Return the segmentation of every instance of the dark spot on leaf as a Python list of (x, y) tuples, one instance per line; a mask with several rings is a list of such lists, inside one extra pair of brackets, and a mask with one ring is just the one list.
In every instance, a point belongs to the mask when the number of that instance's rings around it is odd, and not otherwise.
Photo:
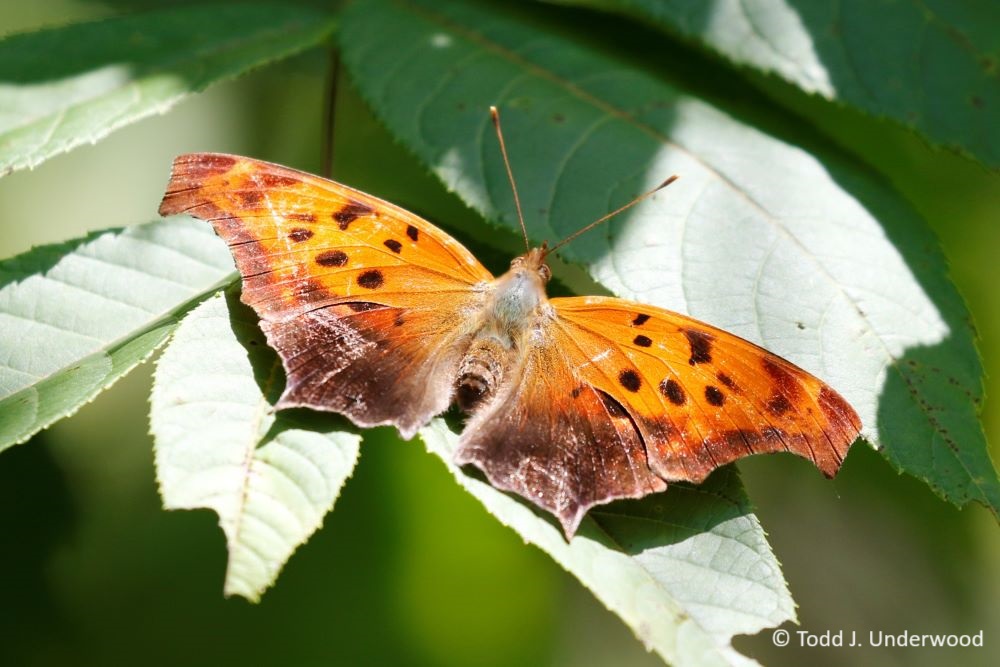
[(558, 123), (562, 123), (566, 120), (565, 119), (564, 115), (557, 113), (552, 116), (554, 122)]
[(711, 352), (711, 343), (713, 338), (709, 333), (689, 329), (685, 329), (684, 333), (690, 345), (691, 355), (689, 359), (689, 364), (693, 365), (701, 363), (708, 363), (712, 361)]
[(633, 320), (632, 319), (632, 324), (636, 326), (640, 326), (646, 322), (650, 317), (649, 315), (645, 314), (637, 314)]
[(652, 344), (652, 340), (648, 337), (643, 335), (639, 335), (634, 338), (633, 344), (643, 347), (650, 347)]
[(408, 225), (406, 231), (406, 235), (414, 242), (418, 241), (419, 236), (419, 232), (417, 228), (412, 225)]
[(803, 330), (805, 329), (805, 325), (801, 322), (796, 322), (796, 325), (798, 329)]
[(310, 230), (302, 228), (293, 228), (288, 235), (289, 239), (295, 242), (302, 242), (307, 240), (315, 234)]
[(400, 242), (394, 239), (388, 239), (383, 242), (384, 247), (385, 246), (395, 253), (400, 253), (402, 246)]
[(358, 276), (357, 283), (362, 287), (373, 290), (380, 288), (384, 282), (382, 272), (376, 269), (372, 269), (364, 272)]
[(714, 386), (708, 385), (705, 389), (705, 396), (707, 401), (714, 406), (722, 406), (725, 401), (725, 397), (721, 390)]
[(984, 108), (985, 104), (984, 100), (978, 96), (973, 96), (969, 99), (973, 107), (980, 108)]
[(627, 390), (633, 392), (637, 392), (641, 386), (641, 379), (634, 369), (625, 369), (620, 372), (618, 378), (621, 385)]
[(679, 383), (675, 380), (671, 378), (662, 381), (659, 386), (661, 393), (672, 403), (676, 405), (683, 405), (686, 400), (685, 394)]
[(324, 251), (316, 256), (316, 263), (328, 267), (334, 266), (338, 267), (346, 265), (348, 258), (347, 254), (340, 250)]

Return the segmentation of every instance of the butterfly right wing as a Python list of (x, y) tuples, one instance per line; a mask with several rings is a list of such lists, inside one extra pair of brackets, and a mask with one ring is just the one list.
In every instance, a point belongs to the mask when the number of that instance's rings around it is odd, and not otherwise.
[(397, 206), (337, 183), (285, 167), (244, 157), (216, 154), (179, 155), (160, 209), (162, 215), (186, 213), (208, 221), (229, 245), (243, 278), (243, 301), (256, 310), (270, 345), (279, 352), (289, 380), (278, 407), (306, 407), (343, 413), (360, 426), (393, 424), (408, 438), (432, 416), (445, 410), (451, 401), (456, 370), (470, 333), (468, 324), (482, 306), (482, 285), (494, 278), (464, 247), (438, 228)]

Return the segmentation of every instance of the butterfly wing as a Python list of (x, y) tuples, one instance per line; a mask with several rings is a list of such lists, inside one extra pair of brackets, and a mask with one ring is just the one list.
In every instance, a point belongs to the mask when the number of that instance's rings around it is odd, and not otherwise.
[(498, 394), (473, 415), (463, 432), (455, 456), (459, 464), (475, 464), (495, 487), (516, 493), (554, 514), (560, 521), (567, 536), (572, 536), (589, 507), (625, 497), (635, 498), (666, 489), (666, 483), (649, 469), (640, 433), (624, 408), (607, 393), (596, 387), (580, 382), (552, 329), (543, 329), (535, 342), (521, 358), (521, 364), (510, 376), (521, 380), (505, 382)]
[(835, 474), (860, 429), (859, 417), (836, 391), (798, 367), (741, 338), (676, 313), (620, 299), (597, 297), (551, 299), (554, 314), (541, 324), (523, 365), (514, 376), (531, 380), (511, 383), (471, 421), (463, 434), (457, 459), (480, 467), (495, 486), (516, 492), (557, 515), (570, 536), (589, 507), (619, 498), (638, 497), (666, 488), (664, 481), (702, 482), (715, 468), (742, 457), (762, 452), (789, 451), (809, 459), (827, 476)]
[(856, 413), (835, 390), (797, 366), (737, 336), (676, 313), (614, 298), (585, 297), (552, 300), (562, 341), (572, 341), (570, 354), (581, 380), (618, 398), (635, 422), (646, 447), (650, 467), (663, 479), (701, 482), (713, 469), (747, 455), (785, 450), (809, 459), (829, 478), (836, 473), (862, 425)]
[(230, 247), (243, 280), (242, 300), (256, 310), (270, 345), (279, 353), (287, 373), (287, 387), (277, 407), (301, 406), (344, 413), (358, 425), (394, 424), (406, 438), (450, 403), (456, 369), (469, 335), (468, 314), (476, 312), (483, 295), (473, 287), (494, 278), (470, 252), (435, 226), (394, 205), (335, 182), (281, 166), (237, 156), (204, 153), (178, 156), (159, 212), (164, 215), (186, 213), (210, 222)]

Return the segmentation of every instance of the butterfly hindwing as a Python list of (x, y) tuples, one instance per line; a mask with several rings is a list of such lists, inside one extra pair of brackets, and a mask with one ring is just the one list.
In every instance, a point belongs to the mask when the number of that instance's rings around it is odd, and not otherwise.
[(545, 336), (540, 343), (526, 352), (521, 366), (512, 370), (511, 378), (493, 399), (471, 418), (461, 436), (455, 460), (461, 464), (474, 464), (483, 471), (494, 486), (519, 494), (558, 517), (567, 535), (572, 535), (588, 508), (619, 498), (637, 498), (666, 488), (665, 482), (649, 469), (641, 437), (635, 424), (621, 405), (607, 393), (576, 380), (556, 341)]
[(471, 288), (494, 278), (465, 248), (430, 223), (389, 203), (334, 182), (271, 163), (221, 154), (190, 154), (177, 157), (160, 211), (162, 215), (185, 213), (207, 220), (229, 245), (243, 278), (243, 301), (256, 310), (269, 341), (282, 358), (289, 379), (280, 407), (303, 406), (342, 412), (363, 426), (385, 423), (396, 424), (407, 437), (432, 416), (446, 409), (451, 399), (451, 386), (461, 349), (462, 313), (474, 312), (482, 295)]

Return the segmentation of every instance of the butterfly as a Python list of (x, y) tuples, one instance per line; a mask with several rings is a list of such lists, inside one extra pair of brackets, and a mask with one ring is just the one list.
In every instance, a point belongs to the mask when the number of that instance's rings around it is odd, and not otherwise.
[(829, 478), (836, 473), (862, 425), (854, 410), (834, 389), (788, 361), (730, 333), (678, 313), (622, 299), (599, 296), (547, 298), (549, 247), (535, 247), (513, 260), (507, 273), (495, 278), (466, 248), (438, 227), (393, 204), (335, 182), (275, 164), (232, 155), (197, 153), (177, 156), (159, 213), (189, 214), (209, 222), (229, 246), (242, 277), (242, 300), (256, 311), (269, 344), (281, 357), (288, 383), (275, 409), (304, 407), (341, 413), (360, 427), (391, 424), (407, 439), (454, 402), (469, 415), (455, 454), (456, 463), (477, 466), (495, 487), (520, 495), (556, 516), (569, 540), (589, 508), (621, 498), (636, 498), (664, 490), (670, 481), (702, 482), (717, 467), (754, 453), (788, 451), (809, 459)]

